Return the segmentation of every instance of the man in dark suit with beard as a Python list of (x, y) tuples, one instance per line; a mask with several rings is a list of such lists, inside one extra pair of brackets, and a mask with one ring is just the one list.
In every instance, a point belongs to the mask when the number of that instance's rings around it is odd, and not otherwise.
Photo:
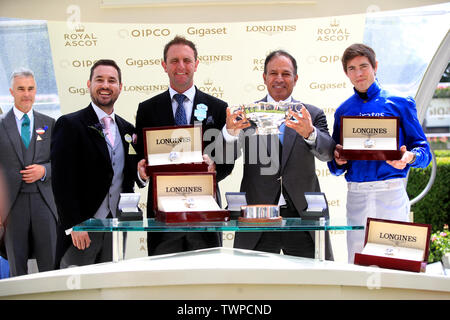
[[(217, 183), (230, 174), (233, 168), (233, 164), (225, 164), (221, 156), (222, 148), (209, 148), (211, 143), (220, 142), (216, 146), (222, 146), (223, 140), (221, 130), (225, 124), (227, 103), (200, 91), (195, 87), (193, 78), (198, 66), (197, 51), (194, 43), (182, 37), (177, 36), (164, 47), (164, 59), (162, 65), (169, 78), (170, 85), (168, 90), (154, 97), (139, 104), (136, 120), (136, 128), (138, 136), (137, 151), (140, 159), (144, 159), (143, 133), (142, 128), (182, 125), (192, 124), (201, 122), (203, 131), (205, 149), (215, 149), (215, 155), (210, 154), (202, 155), (209, 165), (208, 171), (217, 171)], [(221, 246), (222, 242), (222, 234), (211, 232), (165, 233), (147, 233), (148, 254), (153, 255), (171, 253)], [(153, 217), (152, 192), (150, 184), (147, 209), (147, 217)], [(140, 160), (139, 165), (140, 176), (145, 175), (145, 160)], [(216, 137), (214, 139), (206, 139), (205, 135)]]
[[(90, 91), (92, 101), (87, 107), (76, 112), (64, 115), (57, 120), (52, 138), (51, 157), (52, 170), (54, 174), (52, 180), (56, 204), (63, 228), (68, 233), (72, 227), (90, 218), (96, 218), (100, 219), (116, 217), (120, 193), (133, 192), (134, 183), (137, 178), (136, 168), (137, 164), (137, 156), (129, 153), (130, 146), (135, 131), (133, 125), (114, 113), (114, 105), (120, 93), (122, 86), (120, 69), (113, 60), (99, 60), (92, 66), (90, 77), (87, 84)], [(112, 236), (110, 232), (101, 233), (97, 232), (77, 232), (71, 231), (71, 237), (72, 243), (66, 251), (61, 262), (62, 268), (74, 265), (83, 265), (108, 261), (112, 261)]]
[[(238, 113), (234, 114), (228, 113), (226, 129), (223, 134), (228, 141), (236, 140), (245, 152), (243, 177), (241, 184), (241, 192), (246, 192), (247, 203), (251, 205), (256, 204), (278, 204), (281, 208), (281, 217), (300, 217), (303, 210), (307, 208), (304, 192), (319, 192), (320, 188), (318, 179), (315, 172), (315, 157), (324, 162), (332, 159), (335, 143), (329, 135), (325, 113), (314, 105), (304, 104), (300, 111), (301, 116), (291, 111), (291, 115), (298, 121), (288, 120), (280, 126), (281, 135), (259, 135), (253, 134), (256, 128), (252, 125)], [(308, 232), (237, 232), (235, 236), (234, 247), (274, 253), (279, 253), (282, 249), (284, 254), (313, 258), (315, 246), (314, 231)], [(279, 50), (271, 53), (266, 57), (263, 78), (268, 90), (268, 95), (260, 101), (269, 102), (300, 102), (292, 98), (292, 91), (298, 79), (296, 60), (287, 52)], [(333, 259), (328, 233), (326, 235), (326, 248), (325, 257), (328, 261)], [(251, 150), (259, 150), (252, 153)]]

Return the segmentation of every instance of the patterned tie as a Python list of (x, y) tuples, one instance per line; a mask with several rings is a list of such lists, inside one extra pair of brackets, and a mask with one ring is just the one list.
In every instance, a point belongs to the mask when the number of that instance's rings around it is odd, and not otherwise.
[(178, 104), (175, 115), (175, 124), (178, 125), (185, 125), (187, 124), (187, 120), (185, 110), (183, 106), (183, 103), (186, 97), (182, 94), (175, 94), (174, 97), (176, 100)]
[(107, 117), (102, 118), (106, 133), (106, 135), (112, 146), (114, 146), (114, 138), (112, 134), (111, 127), (111, 122), (113, 121), (111, 117), (107, 116)]
[(23, 119), (22, 117), (21, 136), (22, 140), (26, 148), (28, 148), (30, 141), (30, 120), (27, 114), (24, 114)]

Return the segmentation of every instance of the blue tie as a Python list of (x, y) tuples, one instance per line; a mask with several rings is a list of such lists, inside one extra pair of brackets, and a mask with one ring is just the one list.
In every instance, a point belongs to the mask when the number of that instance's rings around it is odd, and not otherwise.
[(279, 134), (279, 139), (281, 143), (282, 144), (283, 144), (284, 134), (285, 128), (285, 124), (284, 122), (280, 125), (279, 129), (280, 133)]
[(178, 125), (186, 125), (187, 123), (186, 115), (185, 110), (183, 106), (183, 103), (186, 97), (182, 94), (175, 94), (174, 97), (176, 100), (178, 104), (175, 115), (175, 124)]
[(27, 114), (24, 114), (23, 119), (22, 117), (21, 136), (22, 140), (26, 148), (28, 148), (30, 141), (30, 120)]

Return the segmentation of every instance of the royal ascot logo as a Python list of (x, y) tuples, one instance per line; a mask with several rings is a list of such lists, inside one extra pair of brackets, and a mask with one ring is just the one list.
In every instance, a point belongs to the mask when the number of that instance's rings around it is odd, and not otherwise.
[(125, 92), (138, 93), (142, 93), (148, 95), (149, 95), (161, 92), (168, 90), (168, 85), (166, 84), (147, 84), (143, 85), (123, 85), (123, 91)]
[(223, 98), (224, 92), (223, 88), (220, 86), (215, 86), (212, 79), (209, 78), (203, 81), (203, 85), (199, 87), (199, 91), (200, 90), (213, 96), (219, 98)]
[(296, 31), (296, 25), (251, 25), (253, 26), (247, 25), (246, 28), (246, 32), (253, 32), (260, 33), (272, 36), (272, 35), (287, 32), (292, 32)]
[(202, 63), (209, 65), (213, 63), (222, 62), (228, 62), (232, 61), (232, 55), (200, 55), (199, 57), (198, 55), (198, 60)]
[(126, 29), (122, 29), (118, 30), (118, 34), (120, 38), (139, 38), (160, 37), (165, 37), (170, 36), (171, 33), (170, 29), (166, 28), (147, 28), (145, 29), (132, 29), (131, 31)]
[(201, 37), (202, 37), (210, 35), (216, 36), (214, 35), (224, 35), (228, 34), (227, 31), (226, 27), (214, 28), (202, 28), (188, 27), (186, 30), (187, 34), (191, 35), (195, 35)]
[(318, 41), (322, 41), (326, 42), (331, 41), (345, 41), (349, 40), (350, 33), (347, 28), (343, 28), (340, 24), (340, 21), (334, 18), (325, 28), (318, 28), (317, 31), (317, 36), (316, 40)]
[(264, 70), (264, 68), (265, 58), (253, 58), (252, 61), (252, 71), (263, 72)]
[(65, 43), (64, 46), (67, 47), (90, 47), (97, 46), (98, 42), (98, 40), (97, 36), (93, 33), (85, 32), (85, 28), (84, 26), (80, 24), (75, 27), (75, 32), (71, 33), (66, 33), (63, 35)]
[(126, 65), (129, 66), (140, 68), (144, 67), (145, 66), (160, 66), (161, 64), (162, 59), (156, 58), (158, 59), (141, 59), (127, 58), (125, 61)]

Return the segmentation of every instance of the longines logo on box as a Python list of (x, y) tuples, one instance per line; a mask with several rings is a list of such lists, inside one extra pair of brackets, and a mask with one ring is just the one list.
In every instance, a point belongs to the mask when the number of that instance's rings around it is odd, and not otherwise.
[(203, 81), (203, 85), (199, 87), (199, 91), (200, 90), (213, 96), (219, 98), (223, 98), (224, 91), (222, 87), (213, 85), (213, 80), (209, 78)]
[(153, 66), (155, 65), (160, 66), (161, 64), (162, 59), (141, 59), (127, 58), (125, 62), (127, 64), (125, 65), (141, 68), (145, 66)]
[(218, 62), (227, 62), (232, 61), (232, 55), (200, 55), (199, 57), (198, 55), (198, 60), (202, 63), (209, 65), (210, 64)]
[(272, 35), (285, 32), (291, 32), (296, 31), (296, 25), (251, 25), (253, 26), (247, 25), (246, 28), (246, 32), (253, 32), (262, 33), (268, 35)]
[(347, 28), (344, 28), (340, 26), (340, 21), (335, 19), (334, 19), (324, 28), (318, 28), (317, 31), (317, 36), (316, 40), (319, 41), (345, 41), (349, 39), (350, 33)]
[(227, 30), (226, 27), (214, 28), (202, 28), (188, 27), (186, 30), (186, 32), (190, 35), (196, 35), (200, 37), (204, 37), (206, 35), (223, 35), (227, 34)]
[(127, 37), (135, 38), (139, 38), (160, 37), (165, 37), (170, 36), (171, 32), (170, 29), (166, 28), (147, 28), (145, 29), (135, 29), (131, 30), (123, 29), (118, 30), (118, 34), (120, 38), (129, 38)]
[(71, 33), (66, 33), (63, 35), (65, 43), (64, 46), (67, 47), (89, 47), (96, 46), (98, 42), (98, 40), (97, 36), (93, 33), (91, 33), (85, 32), (85, 27), (82, 25), (77, 25), (75, 29), (75, 32)]

